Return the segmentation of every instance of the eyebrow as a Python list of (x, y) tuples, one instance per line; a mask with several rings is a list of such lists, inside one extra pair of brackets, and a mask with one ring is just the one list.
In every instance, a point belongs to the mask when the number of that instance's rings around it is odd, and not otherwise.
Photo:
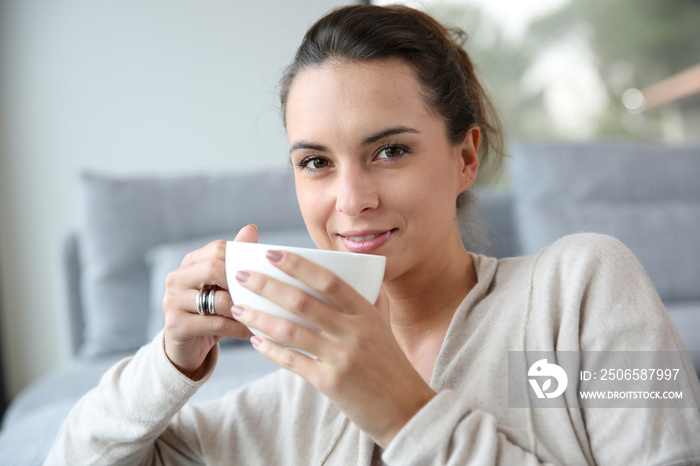
[(397, 134), (408, 133), (412, 133), (417, 134), (420, 132), (414, 128), (403, 126), (386, 129), (369, 136), (363, 141), (363, 145), (371, 144), (376, 142), (387, 137), (392, 136)]
[[(420, 132), (414, 128), (403, 126), (399, 126), (380, 131), (369, 136), (364, 139), (362, 144), (365, 145), (371, 144), (387, 137), (399, 134), (408, 133), (419, 134)], [(300, 141), (293, 144), (290, 148), (290, 153), (300, 149), (308, 149), (321, 152), (327, 152), (328, 148), (320, 144), (304, 141)]]
[(304, 141), (300, 141), (293, 144), (290, 148), (290, 153), (300, 149), (309, 149), (315, 151), (322, 152), (326, 152), (329, 150), (325, 146)]

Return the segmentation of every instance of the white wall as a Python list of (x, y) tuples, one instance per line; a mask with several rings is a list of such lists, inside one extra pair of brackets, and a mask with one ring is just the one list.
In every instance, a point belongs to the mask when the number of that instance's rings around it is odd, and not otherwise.
[(318, 17), (341, 2), (337, 0), (207, 0), (203, 1), (169, 0), (5, 0), (0, 3), (0, 270), (5, 382), (10, 396), (67, 358), (56, 314), (54, 290), (55, 247), (58, 236), (75, 225), (75, 185), (81, 171), (88, 170), (120, 174), (207, 172), (286, 164), (287, 142), (278, 112), (277, 83), (283, 67), (290, 61), (307, 27)]

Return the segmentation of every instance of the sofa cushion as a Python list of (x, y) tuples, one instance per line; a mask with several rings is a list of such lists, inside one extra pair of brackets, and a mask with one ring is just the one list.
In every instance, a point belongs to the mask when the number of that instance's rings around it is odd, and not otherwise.
[(675, 326), (686, 348), (698, 374), (700, 374), (700, 320), (698, 317), (700, 314), (700, 301), (675, 301), (664, 303), (669, 315)]
[(463, 242), (470, 252), (500, 258), (517, 256), (519, 252), (519, 241), (515, 227), (513, 200), (512, 193), (508, 190), (500, 188), (483, 188), (473, 191), (476, 199), (473, 205), (469, 206), (466, 215), (466, 222), (460, 226), (460, 232)]
[(79, 222), (82, 302), (85, 319), (84, 341), (80, 355), (87, 357), (133, 350), (145, 343), (149, 316), (149, 277), (145, 256), (146, 252), (159, 244), (206, 236), (225, 231), (237, 231), (247, 223), (255, 223), (262, 231), (283, 230), (304, 227), (294, 191), (293, 177), (288, 169), (270, 169), (260, 172), (229, 174), (126, 178), (86, 174), (80, 179), (78, 212)]
[[(184, 257), (188, 253), (204, 246), (211, 242), (220, 239), (233, 240), (238, 231), (178, 242), (161, 244), (150, 250), (146, 253), (146, 259), (149, 269), (149, 290), (150, 312), (148, 321), (147, 334), (148, 340), (152, 340), (164, 327), (164, 316), (162, 303), (166, 288), (165, 281), (168, 274), (173, 270), (179, 268)], [(260, 229), (258, 233), (258, 239), (260, 243), (302, 247), (316, 248), (307, 230), (303, 227), (297, 229), (264, 231)], [(221, 343), (236, 342), (232, 339), (224, 339)]]
[(648, 202), (684, 200), (698, 202), (700, 198), (700, 184), (696, 181), (700, 168), (700, 145), (670, 146), (645, 143), (592, 143), (578, 144), (567, 142), (525, 142), (519, 141), (513, 144), (513, 156), (509, 164), (509, 177), (519, 198), (534, 201), (539, 200), (623, 202), (627, 201)]
[(696, 182), (700, 169), (700, 146), (668, 147), (659, 145), (608, 143), (578, 145), (569, 143), (518, 143), (515, 148), (509, 172), (514, 188), (516, 221), (523, 254), (535, 253), (565, 234), (587, 231), (612, 235), (625, 243), (641, 262), (662, 300), (700, 299), (700, 265), (696, 259), (700, 254), (700, 183)]

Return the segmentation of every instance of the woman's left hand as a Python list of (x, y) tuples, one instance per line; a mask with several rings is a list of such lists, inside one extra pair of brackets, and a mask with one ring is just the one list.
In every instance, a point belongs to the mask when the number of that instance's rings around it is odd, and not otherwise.
[(385, 449), (396, 434), (435, 394), (411, 364), (401, 349), (391, 330), (388, 299), (383, 290), (375, 306), (369, 302), (345, 282), (329, 271), (295, 254), (283, 251), (270, 251), (267, 258), (283, 272), (301, 281), (324, 296), (332, 305), (327, 304), (296, 288), (255, 272), (239, 272), (236, 278), (244, 287), (276, 303), (320, 329), (320, 333), (284, 319), (270, 315), (247, 306), (236, 305), (232, 310), (237, 320), (266, 334), (285, 345), (300, 349), (317, 357), (313, 358), (264, 338), (252, 337), (253, 344), (261, 354), (281, 366), (303, 377), (323, 393), (359, 427)]

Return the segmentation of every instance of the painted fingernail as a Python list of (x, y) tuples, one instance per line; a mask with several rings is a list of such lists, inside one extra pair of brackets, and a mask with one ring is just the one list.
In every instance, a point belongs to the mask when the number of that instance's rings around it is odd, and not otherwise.
[(269, 250), (266, 254), (266, 256), (271, 262), (276, 263), (281, 261), (283, 257), (283, 253), (281, 251), (275, 250)]
[(234, 305), (231, 309), (232, 314), (237, 317), (242, 315), (242, 314), (244, 310), (245, 309), (237, 305)]
[(235, 275), (236, 280), (241, 283), (245, 283), (250, 277), (250, 272), (246, 271), (238, 271)]
[(262, 343), (262, 339), (256, 336), (252, 336), (254, 337), (251, 337), (251, 343), (256, 347), (260, 346)]

